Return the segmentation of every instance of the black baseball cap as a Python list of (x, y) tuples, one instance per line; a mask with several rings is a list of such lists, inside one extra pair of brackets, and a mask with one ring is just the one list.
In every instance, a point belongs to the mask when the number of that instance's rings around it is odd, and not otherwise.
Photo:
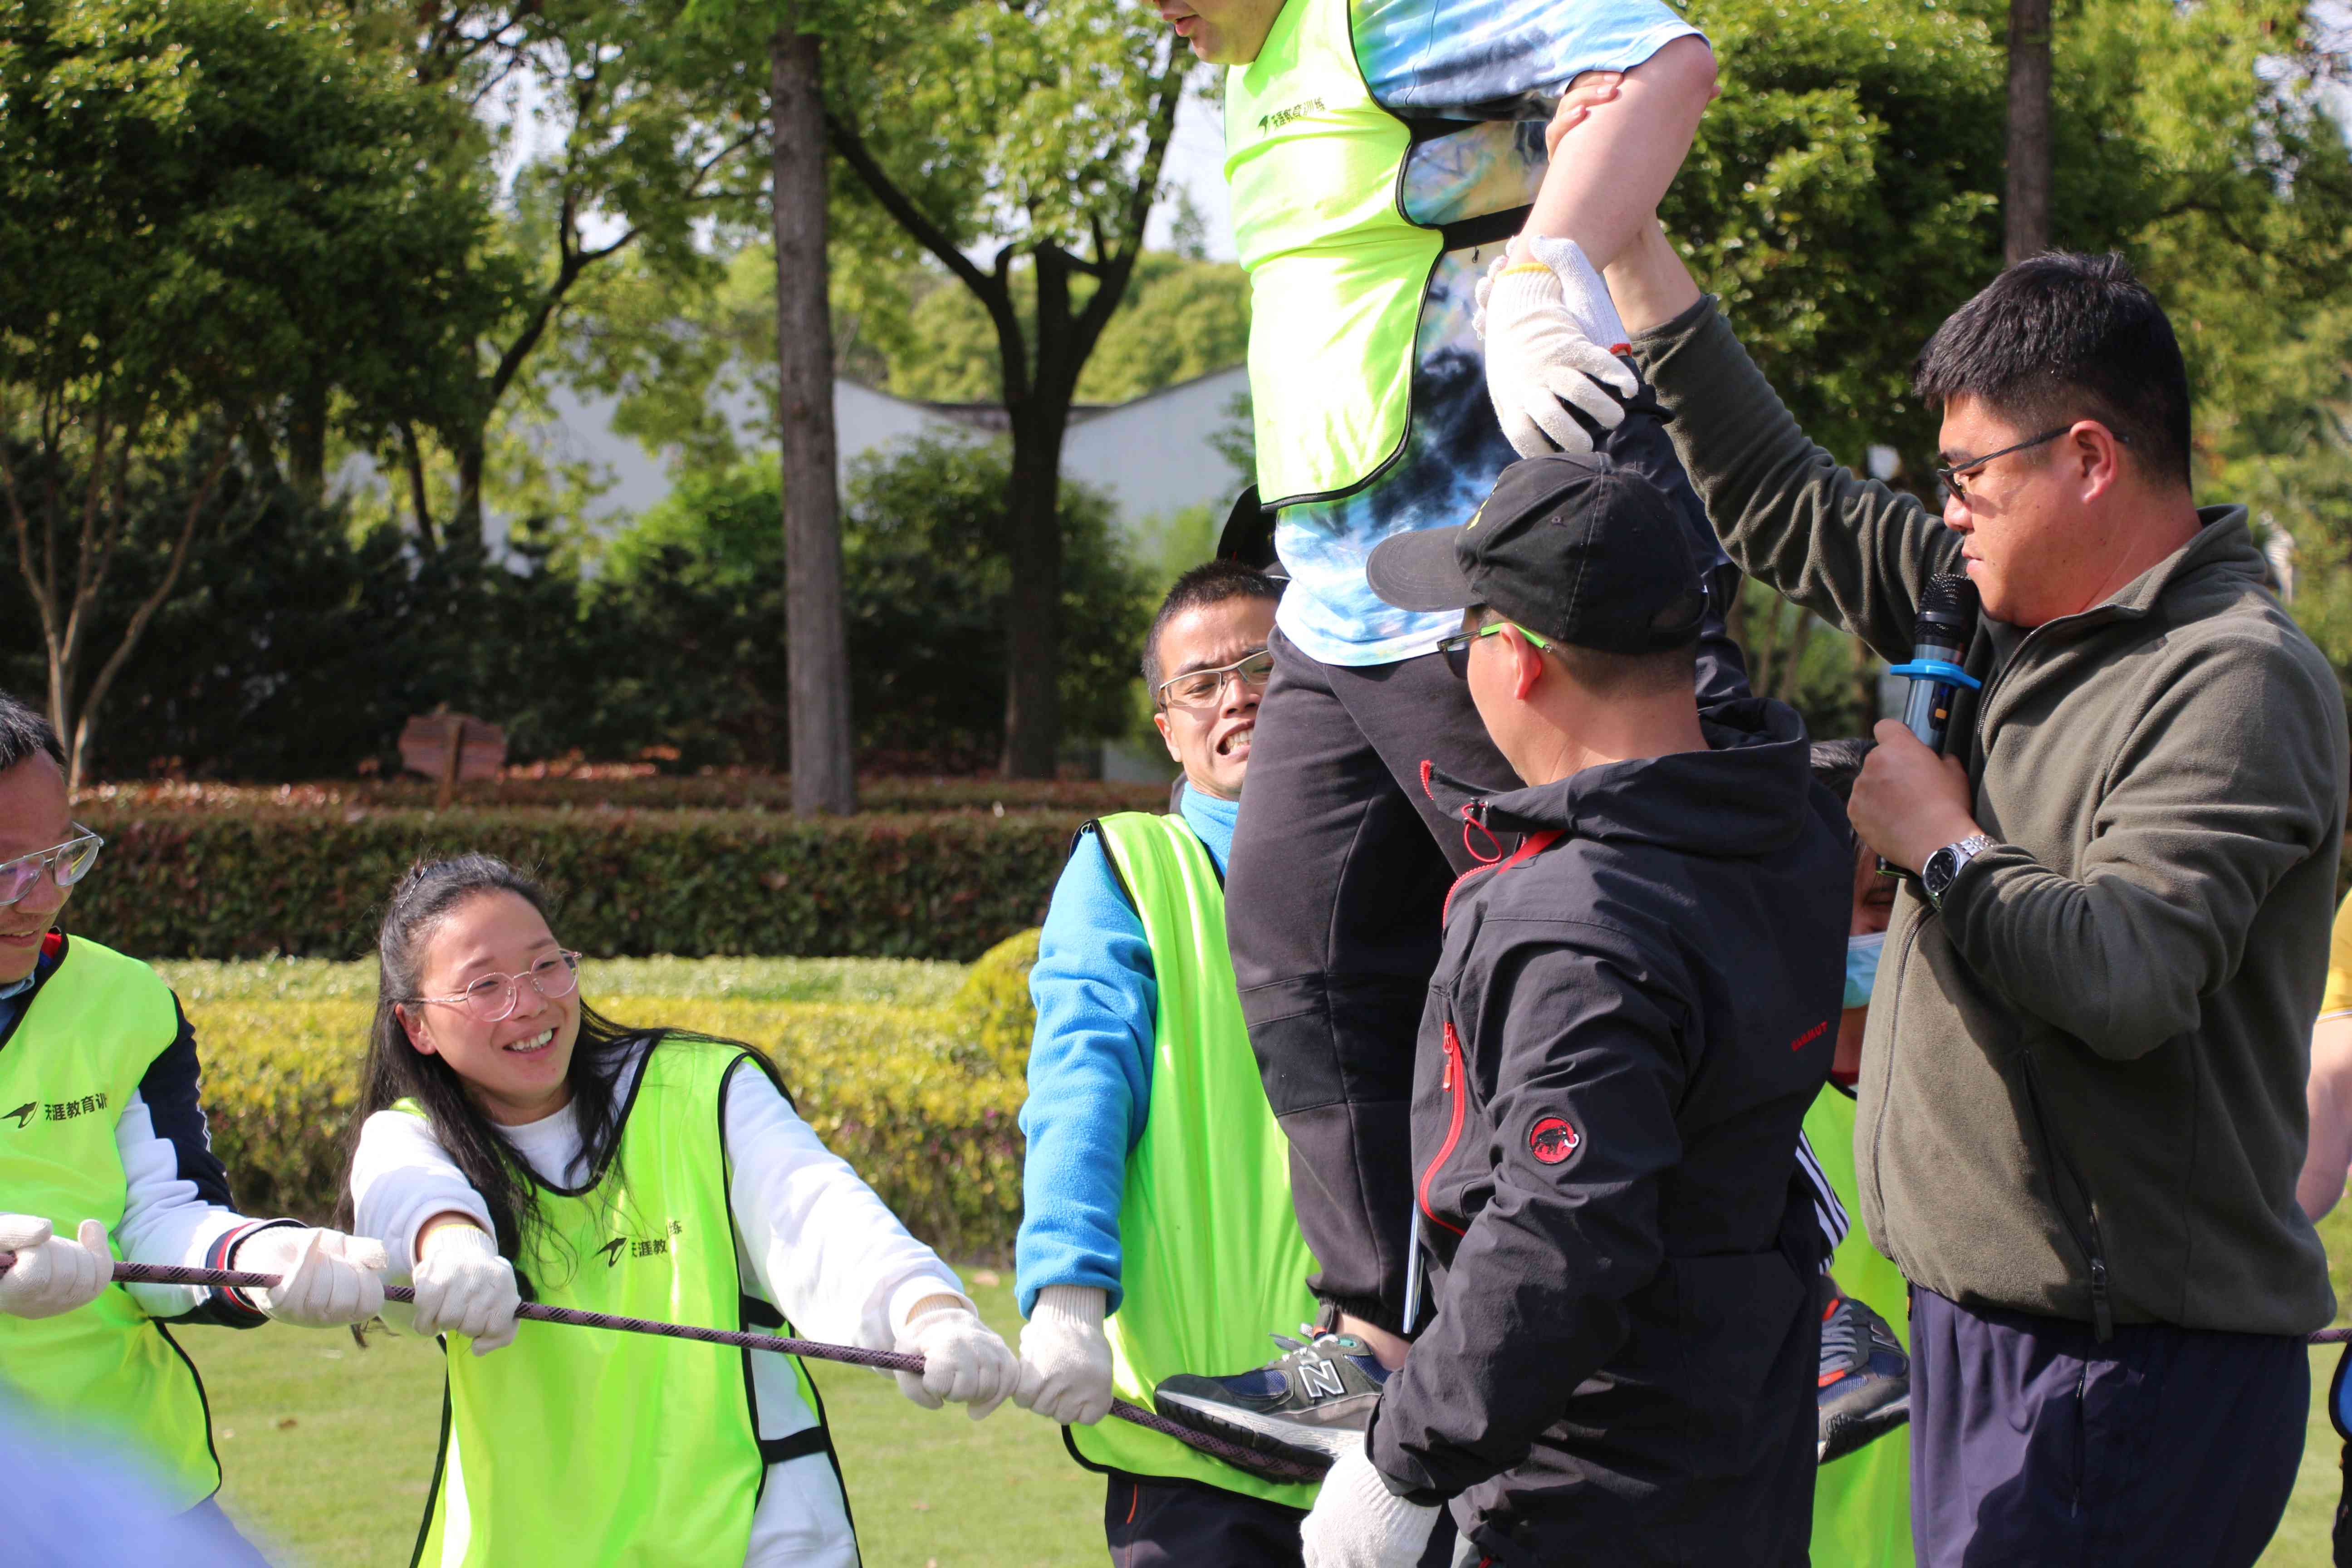
[(1407, 610), (1438, 611), (1486, 605), (1540, 637), (1622, 655), (1665, 651), (1694, 641), (1708, 607), (1706, 585), (1689, 539), (1666, 494), (1645, 477), (1597, 454), (1552, 454), (1524, 459), (1505, 469), (1487, 498), (1467, 524), (1398, 534), (1379, 544), (1367, 562), (1369, 585), (1388, 604)]

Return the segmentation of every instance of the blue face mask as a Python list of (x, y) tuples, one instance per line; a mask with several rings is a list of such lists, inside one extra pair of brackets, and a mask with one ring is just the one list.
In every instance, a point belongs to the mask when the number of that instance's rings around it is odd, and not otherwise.
[(1849, 1009), (1866, 1005), (1870, 1003), (1885, 933), (1849, 937), (1843, 1006)]

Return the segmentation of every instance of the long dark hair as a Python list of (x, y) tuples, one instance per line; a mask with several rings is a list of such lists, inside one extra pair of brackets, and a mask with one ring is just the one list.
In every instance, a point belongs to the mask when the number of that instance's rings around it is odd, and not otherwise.
[[(397, 1004), (418, 995), (423, 951), (432, 932), (467, 901), (491, 893), (507, 893), (522, 899), (551, 922), (550, 899), (540, 886), (500, 859), (473, 852), (445, 860), (419, 861), (406, 872), (388, 902), (379, 933), (379, 991), (352, 1135), (366, 1117), (410, 1098), (425, 1110), (438, 1142), (484, 1202), (494, 1223), (498, 1247), (510, 1261), (518, 1258), (525, 1230), (540, 1220), (537, 1184), (445, 1058), (416, 1050), (396, 1012)], [(581, 1142), (581, 1163), (566, 1176), (583, 1180), (617, 1157), (615, 1082), (621, 1063), (647, 1032), (623, 1027), (581, 1001), (579, 1034), (566, 1073)], [(347, 1170), (341, 1207), (352, 1205)]]

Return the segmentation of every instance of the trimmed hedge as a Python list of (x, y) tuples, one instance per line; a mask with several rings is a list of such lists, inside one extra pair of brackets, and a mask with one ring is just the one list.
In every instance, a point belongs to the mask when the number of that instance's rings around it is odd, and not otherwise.
[(402, 872), (416, 857), (481, 849), (535, 871), (560, 896), (564, 940), (594, 956), (749, 954), (970, 959), (1041, 920), (1081, 814), (1052, 811), (802, 819), (760, 812), (656, 812), (499, 809), (123, 813), (93, 800), (81, 817), (110, 841), (97, 871), (75, 890), (68, 925), (140, 957), (247, 958), (278, 953), (349, 959), (371, 952), (376, 913)]
[[(941, 1005), (753, 1000), (698, 984), (688, 996), (650, 994), (671, 966), (631, 964), (622, 985), (593, 988), (599, 1005), (628, 1024), (673, 1026), (745, 1041), (774, 1061), (803, 1115), (828, 1146), (849, 1162), (918, 1237), (960, 1260), (1009, 1260), (1020, 1215), (1023, 1144), (1015, 1119), (1024, 1098), (1028, 1025), (1018, 1025), (1000, 980), (1034, 962), (1035, 932), (1024, 932), (976, 966), (961, 990)], [(321, 1219), (333, 1208), (341, 1181), (374, 984), (363, 966), (259, 965), (219, 969), (166, 965), (197, 1031), (214, 1141), (247, 1210)], [(901, 994), (936, 994), (940, 976), (907, 975)], [(1017, 1031), (1021, 1047), (1008, 1060), (982, 1043)], [(743, 991), (776, 990), (755, 975)]]
[[(613, 777), (601, 771), (532, 776), (530, 772), (457, 785), (454, 804), (466, 808), (518, 807), (655, 810), (700, 809), (790, 812), (792, 793), (788, 775), (746, 772), (718, 772), (690, 775), (640, 774)], [(85, 789), (75, 803), (83, 809), (124, 815), (425, 809), (435, 805), (436, 785), (405, 775), (389, 780), (342, 780), (267, 785), (170, 781), (97, 784)], [(861, 813), (889, 815), (1044, 811), (1094, 816), (1118, 811), (1165, 809), (1169, 792), (1161, 785), (1072, 780), (1030, 781), (977, 777), (868, 776), (857, 781)]]

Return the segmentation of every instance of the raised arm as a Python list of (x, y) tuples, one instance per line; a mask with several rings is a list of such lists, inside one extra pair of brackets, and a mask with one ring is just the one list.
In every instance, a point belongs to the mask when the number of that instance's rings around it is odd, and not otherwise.
[(1929, 577), (1960, 570), (1960, 539), (1914, 498), (1853, 474), (1805, 436), (1712, 303), (1702, 295), (1663, 232), (1653, 220), (1609, 272), (1607, 283), (1631, 333), (1634, 359), (1670, 416), (1673, 441), (1725, 549), (1738, 567), (1807, 609), (1860, 636), (1885, 658), (1908, 656), (1920, 594)]

